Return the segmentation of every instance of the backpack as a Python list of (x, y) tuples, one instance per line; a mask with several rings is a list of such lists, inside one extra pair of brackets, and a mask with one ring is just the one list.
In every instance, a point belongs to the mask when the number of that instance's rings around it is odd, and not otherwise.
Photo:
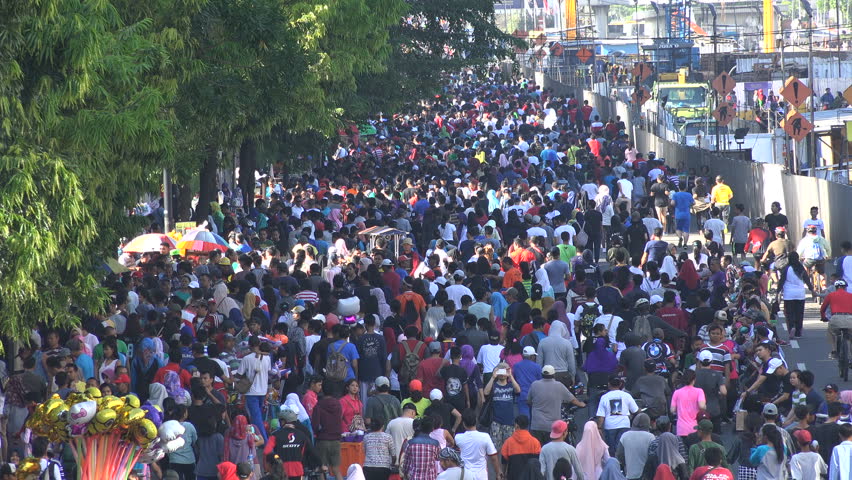
[(341, 381), (345, 380), (348, 374), (348, 361), (342, 353), (343, 348), (346, 346), (346, 342), (342, 342), (341, 346), (337, 350), (332, 346), (331, 352), (327, 361), (325, 370), (326, 374), (326, 378), (330, 380)]
[[(61, 480), (64, 478), (64, 474), (63, 469), (61, 463), (55, 460), (51, 459), (47, 462), (47, 466), (44, 471), (41, 472), (38, 477), (38, 480)], [(60, 473), (60, 478), (54, 478), (53, 469), (54, 466), (58, 466)]]
[(579, 319), (579, 327), (583, 335), (590, 338), (592, 334), (592, 328), (596, 320), (600, 316), (599, 309), (599, 305), (594, 302), (583, 303), (583, 312)]
[(403, 324), (404, 326), (415, 325), (419, 317), (419, 312), (413, 300), (409, 299), (406, 299), (404, 310), (402, 314)]
[(640, 337), (642, 342), (647, 342), (653, 339), (653, 330), (648, 319), (649, 315), (641, 315), (634, 318), (633, 333)]
[(809, 254), (807, 259), (814, 260), (824, 260), (826, 257), (826, 252), (821, 243), (820, 242), (820, 237), (814, 236), (812, 239), (811, 244), (809, 248)]
[(415, 345), (414, 349), (412, 350), (407, 340), (402, 343), (405, 353), (402, 360), (399, 373), (399, 380), (405, 383), (414, 378), (418, 366), (421, 360), (417, 353), (423, 344), (423, 341), (418, 341)]

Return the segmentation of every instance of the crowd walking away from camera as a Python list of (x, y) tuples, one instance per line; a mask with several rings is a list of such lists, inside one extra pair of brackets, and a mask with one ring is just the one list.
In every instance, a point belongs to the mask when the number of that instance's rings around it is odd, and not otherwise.
[(792, 339), (815, 336), (804, 316), (814, 301), (829, 329), (826, 366), (849, 359), (847, 328), (852, 328), (852, 294), (846, 289), (852, 273), (852, 243), (839, 241), (841, 256), (832, 258), (831, 230), (815, 207), (803, 225), (789, 225), (783, 204), (751, 205), (712, 167), (681, 170), (649, 151), (641, 151), (620, 118), (607, 118), (586, 100), (559, 94), (524, 78), (508, 78), (496, 69), (447, 75), (442, 92), (406, 113), (372, 115), (369, 129), (346, 129), (331, 153), (298, 173), (282, 167), (260, 174), (253, 192), (222, 184), (209, 218), (181, 231), (165, 231), (156, 209), (145, 231), (155, 242), (127, 241), (120, 246), (116, 272), (107, 273), (102, 286), (110, 299), (101, 311), (77, 311), (79, 327), (69, 330), (41, 327), (24, 343), (6, 342), (0, 425), (1, 478), (85, 479), (89, 458), (106, 439), (134, 446), (124, 458), (103, 447), (104, 463), (123, 463), (127, 479), (528, 480), (651, 480), (850, 479), (852, 459), (851, 393), (833, 384), (817, 384), (814, 372), (787, 363), (784, 350)]

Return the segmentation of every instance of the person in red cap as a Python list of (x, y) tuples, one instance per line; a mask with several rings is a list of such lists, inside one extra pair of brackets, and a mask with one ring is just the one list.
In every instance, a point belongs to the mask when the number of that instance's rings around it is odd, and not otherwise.
[(123, 397), (131, 393), (130, 389), (130, 385), (131, 381), (129, 376), (125, 373), (117, 376), (114, 381), (117, 391), (113, 394), (118, 397)]
[(790, 461), (790, 466), (792, 478), (799, 480), (819, 480), (822, 476), (827, 475), (827, 465), (819, 453), (815, 451), (813, 440), (811, 433), (807, 430), (799, 429), (792, 434), (799, 448), (799, 453), (793, 455)]
[(423, 386), (421, 381), (416, 379), (410, 381), (408, 385), (409, 393), (410, 396), (402, 401), (401, 406), (404, 406), (409, 403), (415, 406), (417, 413), (417, 418), (422, 418), (426, 410), (431, 404), (431, 400), (423, 396)]
[[(541, 462), (545, 480), (554, 480), (553, 472), (557, 462), (560, 458), (564, 458), (568, 460), (574, 472), (583, 472), (579, 457), (575, 448), (565, 441), (568, 431), (568, 424), (562, 420), (557, 420), (552, 423), (550, 431), (550, 441), (541, 448), (540, 461)], [(587, 474), (583, 478), (589, 478), (592, 476)]]

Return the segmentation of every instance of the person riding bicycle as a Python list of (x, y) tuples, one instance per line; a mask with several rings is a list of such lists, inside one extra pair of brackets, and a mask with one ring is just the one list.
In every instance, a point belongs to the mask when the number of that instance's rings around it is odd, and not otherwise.
[(821, 320), (829, 322), (829, 339), (831, 350), (831, 358), (836, 354), (836, 336), (841, 328), (852, 328), (852, 293), (847, 291), (847, 284), (845, 280), (841, 279), (834, 281), (835, 290), (826, 296), (820, 309)]
[(806, 227), (806, 235), (802, 238), (797, 247), (797, 250), (804, 266), (810, 272), (813, 267), (820, 274), (821, 283), (825, 272), (825, 260), (831, 257), (831, 250), (830, 245), (826, 239), (818, 234), (820, 228), (815, 225), (810, 225)]

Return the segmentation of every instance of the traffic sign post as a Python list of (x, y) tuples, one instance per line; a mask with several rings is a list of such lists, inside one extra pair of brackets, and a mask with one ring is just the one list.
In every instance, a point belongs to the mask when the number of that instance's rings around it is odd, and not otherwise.
[(723, 72), (715, 78), (711, 84), (713, 88), (720, 96), (724, 97), (733, 91), (736, 85), (736, 81), (725, 72)]
[(849, 105), (852, 106), (852, 86), (850, 86), (844, 91), (842, 95)]
[(652, 67), (648, 64), (644, 62), (637, 62), (632, 70), (632, 74), (634, 78), (639, 78), (641, 82), (648, 78), (653, 72)]
[(650, 92), (647, 87), (643, 86), (639, 86), (638, 88), (635, 88), (633, 94), (630, 96), (635, 104), (642, 105), (649, 100), (651, 96)]
[(550, 50), (552, 55), (556, 56), (560, 56), (564, 53), (564, 49), (560, 42), (556, 42), (551, 46)]
[(813, 129), (813, 124), (809, 121), (797, 111), (792, 111), (784, 118), (782, 126), (785, 132), (793, 139), (798, 142), (805, 138)]
[(578, 59), (579, 59), (581, 63), (586, 64), (593, 55), (593, 53), (588, 49), (584, 47), (582, 47), (577, 51), (576, 55)]
[(795, 76), (790, 76), (785, 82), (783, 87), (779, 92), (785, 100), (797, 108), (801, 106), (813, 93), (811, 89)]
[(735, 116), (735, 112), (734, 105), (729, 102), (722, 102), (712, 113), (712, 115), (716, 120), (718, 126), (726, 126), (732, 121)]

